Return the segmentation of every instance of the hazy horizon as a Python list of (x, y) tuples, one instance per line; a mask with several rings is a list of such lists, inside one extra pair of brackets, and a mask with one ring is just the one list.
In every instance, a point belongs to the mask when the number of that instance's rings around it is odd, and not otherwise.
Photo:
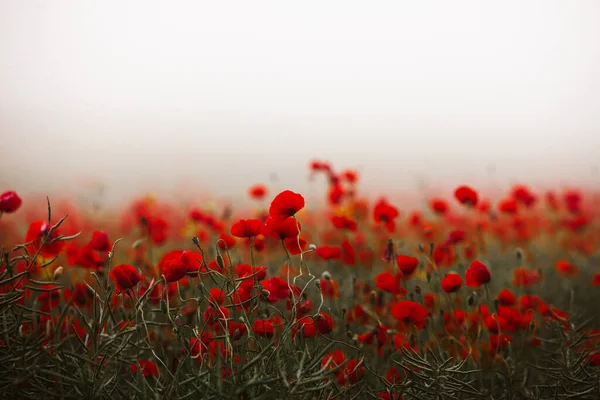
[(485, 3), (471, 1), (447, 2), (357, 3), (337, 2), (292, 4), (277, 2), (242, 3), (184, 2), (164, 4), (155, 2), (1, 1), (0, 6), (0, 187), (28, 192), (78, 191), (82, 182), (101, 181), (114, 199), (151, 188), (161, 193), (187, 185), (195, 191), (206, 188), (218, 196), (239, 196), (253, 183), (269, 183), (276, 172), (279, 186), (305, 191), (310, 159), (327, 159), (338, 169), (357, 168), (363, 177), (363, 187), (372, 192), (411, 192), (427, 181), (434, 189), (464, 183), (492, 187), (521, 182), (542, 186), (598, 186), (598, 152), (600, 148), (600, 49), (599, 2), (548, 1)]

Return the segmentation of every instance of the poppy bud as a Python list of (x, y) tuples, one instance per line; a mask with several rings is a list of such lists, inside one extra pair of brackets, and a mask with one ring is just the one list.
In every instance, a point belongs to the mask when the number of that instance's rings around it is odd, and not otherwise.
[(427, 272), (426, 274), (427, 282), (430, 283), (432, 276), (430, 272)]
[(473, 293), (468, 297), (467, 302), (468, 306), (472, 307), (473, 305), (474, 307), (476, 299), (475, 297), (475, 293)]
[(520, 262), (522, 260), (523, 256), (523, 251), (519, 248), (517, 248), (516, 251), (516, 256), (518, 261)]
[(424, 248), (423, 244), (419, 243), (418, 246), (419, 253), (420, 252), (424, 252)]
[(57, 281), (61, 276), (63, 272), (64, 268), (61, 266), (60, 266), (54, 271), (53, 276), (53, 281)]
[(308, 251), (312, 251), (311, 252), (316, 250), (317, 246), (314, 244), (310, 244), (308, 248)]
[(322, 278), (326, 280), (330, 280), (331, 278), (331, 276), (329, 272), (328, 271), (324, 271), (322, 274)]
[(421, 293), (421, 287), (418, 285), (416, 285), (415, 288), (415, 293), (418, 295), (422, 294)]
[(315, 285), (318, 286), (316, 287), (320, 289), (321, 287), (320, 283), (320, 279), (318, 279), (315, 281)]
[(192, 238), (192, 242), (197, 246), (199, 246), (199, 244), (200, 242), (198, 237), (196, 236)]
[(224, 269), (224, 260), (221, 254), (217, 252), (216, 261), (220, 269)]
[(160, 304), (160, 308), (163, 313), (168, 313), (168, 308), (167, 303), (163, 300), (161, 298)]

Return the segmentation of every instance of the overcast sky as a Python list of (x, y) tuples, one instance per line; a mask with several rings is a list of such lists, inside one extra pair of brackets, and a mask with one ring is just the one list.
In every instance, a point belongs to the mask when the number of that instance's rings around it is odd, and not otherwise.
[(443, 184), (505, 185), (516, 181), (565, 184), (596, 184), (600, 143), (600, 1), (470, 1), (318, 2), (50, 1), (0, 0), (0, 185), (23, 191), (50, 191), (94, 177), (106, 184), (111, 193), (127, 195), (150, 186), (164, 191), (175, 187), (208, 188), (221, 196), (242, 192), (252, 183), (269, 181), (270, 173), (277, 172), (280, 186), (303, 190), (308, 161), (313, 158), (331, 159), (335, 166), (359, 168), (367, 186), (375, 191), (409, 191), (423, 178), (432, 186)]

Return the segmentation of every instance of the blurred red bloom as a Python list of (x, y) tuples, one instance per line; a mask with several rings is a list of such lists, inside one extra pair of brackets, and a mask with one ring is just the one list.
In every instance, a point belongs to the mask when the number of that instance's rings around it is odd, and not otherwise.
[(13, 213), (19, 209), (22, 203), (22, 199), (19, 196), (15, 191), (6, 191), (0, 195), (0, 213)]
[(264, 198), (265, 197), (267, 193), (267, 187), (261, 184), (257, 184), (249, 188), (249, 195), (251, 198), (259, 200)]
[(345, 216), (332, 216), (331, 220), (334, 226), (338, 229), (343, 229), (351, 231), (356, 231), (357, 229), (357, 225), (355, 221)]
[(220, 249), (224, 250), (228, 250), (234, 247), (236, 243), (236, 240), (232, 237), (224, 233), (221, 233), (219, 237), (218, 246)]
[(599, 285), (600, 285), (600, 273), (596, 273), (592, 279), (592, 285), (596, 286)]
[(141, 276), (133, 265), (127, 264), (120, 264), (111, 269), (109, 273), (110, 278), (114, 281), (116, 285), (119, 290), (123, 291), (131, 289), (141, 281), (145, 280), (145, 277)]
[(269, 210), (270, 216), (276, 221), (281, 221), (293, 216), (304, 207), (305, 203), (303, 196), (289, 190), (285, 190), (276, 196), (271, 203)]
[(441, 281), (441, 286), (443, 290), (447, 293), (452, 293), (457, 291), (461, 288), (462, 284), (462, 279), (459, 274), (454, 273), (450, 273), (444, 277)]
[(490, 273), (485, 264), (478, 260), (474, 260), (466, 271), (465, 277), (467, 286), (472, 287), (478, 287), (485, 284), (489, 283), (491, 277)]
[(474, 207), (477, 205), (478, 199), (478, 195), (476, 191), (470, 187), (462, 185), (455, 189), (454, 194), (455, 198), (462, 204)]
[(528, 287), (536, 284), (540, 282), (541, 277), (538, 271), (533, 269), (529, 269), (524, 267), (520, 267), (513, 270), (513, 277), (512, 284), (517, 287)]
[(555, 267), (559, 274), (563, 276), (569, 277), (577, 275), (579, 272), (579, 268), (575, 265), (566, 260), (558, 260), (555, 265)]
[(315, 251), (316, 254), (324, 260), (333, 260), (340, 259), (341, 257), (341, 248), (336, 246), (319, 246)]
[(497, 298), (500, 304), (507, 306), (512, 306), (516, 304), (516, 299), (515, 295), (509, 290), (507, 289), (502, 289), (498, 294)]
[(447, 201), (444, 199), (439, 198), (435, 198), (430, 201), (430, 207), (435, 213), (443, 215), (447, 212), (449, 207)]
[(259, 219), (241, 219), (232, 225), (230, 231), (233, 236), (241, 238), (249, 238), (257, 236), (261, 233), (263, 222)]

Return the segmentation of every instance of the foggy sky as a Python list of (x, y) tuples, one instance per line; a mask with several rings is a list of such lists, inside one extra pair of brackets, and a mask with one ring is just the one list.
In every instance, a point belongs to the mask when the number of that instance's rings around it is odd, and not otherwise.
[(279, 182), (273, 186), (306, 190), (307, 163), (315, 157), (330, 160), (335, 166), (357, 168), (364, 178), (364, 186), (374, 191), (411, 191), (424, 181), (433, 187), (466, 183), (491, 186), (522, 182), (565, 185), (596, 185), (600, 133), (600, 1), (482, 1), (330, 2), (261, 2), (47, 1), (1, 0), (0, 9), (0, 189), (27, 191), (85, 190), (82, 182), (101, 181), (113, 195), (128, 195), (150, 187), (157, 190), (208, 189), (220, 195), (240, 194), (252, 183), (268, 182), (275, 171)]

